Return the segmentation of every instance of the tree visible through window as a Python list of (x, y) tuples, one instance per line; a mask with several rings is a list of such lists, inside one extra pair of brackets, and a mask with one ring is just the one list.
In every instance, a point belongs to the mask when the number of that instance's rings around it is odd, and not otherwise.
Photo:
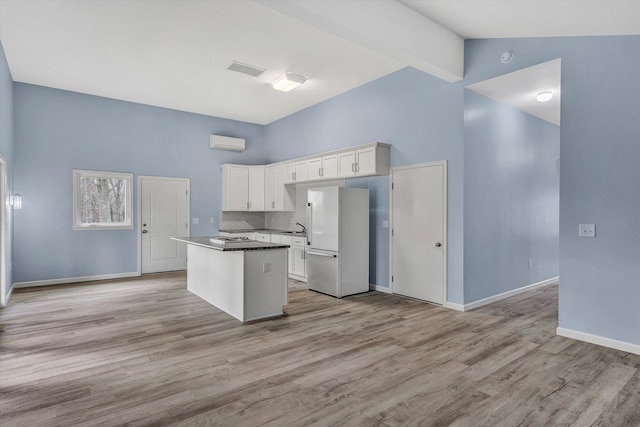
[(132, 228), (131, 214), (132, 204), (132, 175), (119, 173), (74, 170), (74, 229), (85, 229), (93, 227), (105, 229), (122, 228)]

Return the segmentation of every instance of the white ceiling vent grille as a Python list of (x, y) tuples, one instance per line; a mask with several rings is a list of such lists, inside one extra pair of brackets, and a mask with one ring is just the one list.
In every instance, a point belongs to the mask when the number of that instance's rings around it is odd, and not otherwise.
[(235, 61), (232, 61), (232, 64), (226, 69), (234, 71), (255, 77), (257, 77), (264, 73), (267, 70), (253, 66)]

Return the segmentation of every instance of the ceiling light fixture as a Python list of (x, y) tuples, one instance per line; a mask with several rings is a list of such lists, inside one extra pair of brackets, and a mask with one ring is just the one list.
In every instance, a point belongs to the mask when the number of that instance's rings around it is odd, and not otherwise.
[(272, 87), (276, 90), (284, 92), (287, 92), (301, 85), (307, 81), (307, 77), (301, 75), (290, 73), (286, 73), (271, 83)]
[(536, 100), (540, 102), (547, 102), (553, 98), (553, 92), (551, 91), (541, 91), (543, 92), (539, 92), (536, 97)]

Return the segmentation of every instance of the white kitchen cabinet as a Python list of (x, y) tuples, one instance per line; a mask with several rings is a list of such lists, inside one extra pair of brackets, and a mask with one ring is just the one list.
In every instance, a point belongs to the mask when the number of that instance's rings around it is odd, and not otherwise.
[(265, 167), (261, 166), (249, 166), (249, 186), (248, 209), (250, 211), (265, 211)]
[(337, 178), (338, 174), (338, 157), (336, 153), (331, 155), (323, 156), (322, 159), (322, 167), (321, 165), (322, 173), (322, 179), (332, 179)]
[(293, 162), (284, 165), (285, 176), (284, 177), (284, 183), (287, 184), (291, 184), (296, 182), (295, 176), (296, 168), (295, 162)]
[(316, 158), (310, 159), (307, 162), (307, 176), (309, 181), (314, 181), (323, 179), (322, 174), (323, 160), (321, 156)]
[(295, 181), (296, 183), (305, 182), (309, 180), (308, 161), (306, 160), (302, 160), (304, 161), (297, 161), (295, 164)]
[(283, 164), (278, 166), (270, 166), (265, 169), (265, 211), (290, 211), (295, 210), (295, 188), (291, 186), (285, 186), (285, 167)]
[(222, 166), (222, 211), (264, 211), (264, 166), (256, 166), (234, 165), (228, 164)]
[(306, 245), (306, 238), (302, 237), (292, 237), (292, 253), (290, 254), (291, 258), (290, 262), (292, 270), (290, 275), (297, 280), (306, 281), (306, 266), (307, 262)]
[(247, 210), (249, 198), (249, 171), (247, 166), (239, 165), (222, 165), (222, 211), (243, 211)]
[(385, 144), (378, 144), (342, 152), (337, 154), (338, 158), (338, 177), (345, 178), (360, 176), (381, 175), (385, 175), (389, 173), (389, 146)]

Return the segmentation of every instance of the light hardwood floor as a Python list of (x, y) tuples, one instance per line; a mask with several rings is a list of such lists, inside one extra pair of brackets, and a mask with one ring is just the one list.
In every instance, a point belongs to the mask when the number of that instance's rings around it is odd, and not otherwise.
[(376, 291), (339, 300), (306, 290), (303, 283), (292, 281), (286, 317), (245, 325), (186, 291), (184, 274), (175, 273), (128, 280), (16, 290), (8, 306), (0, 311), (0, 425), (9, 426), (171, 425), (288, 426), (308, 425), (385, 426), (439, 425), (470, 426), (564, 425), (640, 426), (640, 356), (556, 336), (557, 286), (552, 285), (464, 313)]

